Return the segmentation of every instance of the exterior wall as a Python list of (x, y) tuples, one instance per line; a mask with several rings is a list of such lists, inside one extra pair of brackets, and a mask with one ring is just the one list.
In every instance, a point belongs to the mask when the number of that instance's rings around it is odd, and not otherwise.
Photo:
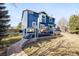
[(51, 18), (50, 20), (50, 17), (48, 23), (54, 25), (55, 23), (55, 18)]
[(33, 23), (36, 23), (37, 26), (37, 20), (38, 22), (37, 18), (38, 20), (38, 13), (34, 12), (30, 10), (25, 10), (23, 11), (22, 24), (22, 28), (24, 33), (22, 34), (25, 35), (28, 31), (29, 33), (30, 29), (33, 29), (34, 32)]
[[(46, 27), (46, 31), (53, 31), (55, 24), (55, 18), (52, 18), (51, 16), (51, 18), (45, 14), (41, 13), (43, 14), (40, 14), (40, 16), (39, 20), (41, 20), (39, 23), (39, 28), (40, 30), (40, 25), (44, 26), (43, 27), (43, 28)], [(45, 16), (45, 20), (44, 21), (42, 16)], [(50, 29), (48, 28), (50, 24), (50, 26), (52, 26)]]
[(27, 32), (26, 27), (27, 29), (27, 23), (28, 25), (27, 21), (28, 17), (28, 12), (26, 11), (27, 12), (23, 11), (22, 18), (22, 32), (23, 30), (22, 35), (25, 36), (26, 36)]
[(46, 15), (46, 19), (45, 23), (42, 19), (44, 18), (41, 18), (41, 20), (40, 24), (45, 24), (43, 25), (48, 26), (48, 24), (55, 25), (55, 18), (51, 18), (51, 19), (47, 16)]
[[(55, 19), (54, 18), (50, 18), (50, 17), (46, 15), (48, 14), (42, 13), (37, 13), (30, 10), (26, 10), (23, 12), (22, 23), (23, 36), (27, 36), (25, 35), (29, 33), (27, 33), (29, 29), (29, 28), (33, 28), (33, 23), (36, 23), (35, 27), (37, 28), (35, 29), (37, 33), (38, 32), (39, 34), (40, 30), (40, 26), (43, 25), (43, 28), (46, 28), (46, 31), (49, 25), (49, 23), (52, 27), (51, 30), (53, 31), (55, 23)], [(50, 31), (49, 28), (48, 30)], [(43, 18), (43, 16), (44, 16), (44, 17)]]
[(32, 23), (35, 22), (36, 22), (36, 26), (37, 25), (38, 13), (36, 13), (32, 11), (28, 11), (28, 25), (27, 23), (28, 26), (26, 27), (32, 27)]
[[(38, 19), (38, 30), (40, 34), (40, 31), (41, 29), (47, 27), (45, 26), (46, 20), (46, 14), (40, 13)], [(43, 18), (43, 16), (44, 16), (44, 17)]]

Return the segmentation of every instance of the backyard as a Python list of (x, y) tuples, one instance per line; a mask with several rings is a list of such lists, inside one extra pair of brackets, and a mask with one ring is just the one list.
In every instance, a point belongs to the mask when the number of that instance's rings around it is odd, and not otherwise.
[[(17, 54), (14, 55), (20, 55), (21, 56), (25, 55), (32, 56), (75, 56), (79, 55), (79, 34), (71, 34), (67, 32), (63, 33), (61, 33), (61, 36), (55, 37), (54, 37), (51, 39), (47, 39), (37, 40), (36, 42), (32, 42), (28, 44), (25, 45), (22, 51), (21, 51)], [(19, 36), (15, 36), (17, 37), (11, 37), (7, 39), (9, 40), (5, 40), (6, 42), (7, 43), (3, 42), (6, 44), (10, 44), (9, 45), (13, 42), (13, 44), (21, 39), (21, 37)], [(1, 52), (7, 53), (3, 51), (6, 49), (4, 48), (5, 49), (0, 49), (0, 53), (3, 53)], [(17, 47), (18, 49), (18, 46)]]
[(64, 33), (60, 33), (64, 36), (60, 37), (59, 37), (51, 39), (43, 40), (39, 40), (35, 42), (33, 42), (29, 44), (24, 47), (24, 51), (27, 55), (32, 56), (49, 56), (47, 55), (54, 56), (61, 56), (59, 55), (65, 56), (63, 55), (67, 56), (66, 55), (71, 56), (75, 55), (73, 56), (79, 55), (79, 35), (77, 34)]

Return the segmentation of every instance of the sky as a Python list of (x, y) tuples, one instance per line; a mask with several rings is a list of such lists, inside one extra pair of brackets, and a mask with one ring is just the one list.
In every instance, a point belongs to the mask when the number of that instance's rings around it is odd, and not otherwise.
[(11, 3), (13, 4), (9, 3), (6, 3), (5, 5), (7, 10), (9, 10), (9, 13), (8, 13), (10, 16), (11, 21), (9, 22), (11, 25), (12, 26), (16, 26), (21, 20), (22, 15), (22, 11), (26, 9), (32, 10), (36, 12), (39, 12), (44, 11), (50, 16), (55, 18), (55, 23), (57, 23), (60, 19), (64, 18), (68, 21), (70, 16), (74, 14), (78, 14), (79, 12), (79, 4), (77, 3), (15, 3), (17, 4)]

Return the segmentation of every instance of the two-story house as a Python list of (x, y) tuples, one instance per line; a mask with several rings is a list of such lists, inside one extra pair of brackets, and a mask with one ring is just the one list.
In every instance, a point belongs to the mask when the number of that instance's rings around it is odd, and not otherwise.
[(55, 23), (55, 18), (51, 17), (50, 17), (44, 12), (40, 12), (38, 13), (31, 10), (24, 10), (22, 16), (22, 24), (23, 36), (25, 36), (30, 33), (35, 33), (35, 31), (38, 35), (38, 33), (49, 32), (53, 34), (53, 31)]

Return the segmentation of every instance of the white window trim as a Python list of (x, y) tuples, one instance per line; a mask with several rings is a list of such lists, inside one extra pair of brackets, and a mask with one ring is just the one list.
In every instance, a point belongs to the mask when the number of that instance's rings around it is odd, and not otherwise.
[[(36, 25), (36, 22), (33, 21), (32, 23), (32, 27), (34, 27), (35, 29)], [(34, 26), (34, 24), (35, 24), (35, 25)]]
[[(45, 18), (45, 24), (46, 22), (46, 15), (44, 14), (43, 13), (41, 17), (44, 16)], [(42, 19), (43, 19), (43, 18), (42, 17)]]

